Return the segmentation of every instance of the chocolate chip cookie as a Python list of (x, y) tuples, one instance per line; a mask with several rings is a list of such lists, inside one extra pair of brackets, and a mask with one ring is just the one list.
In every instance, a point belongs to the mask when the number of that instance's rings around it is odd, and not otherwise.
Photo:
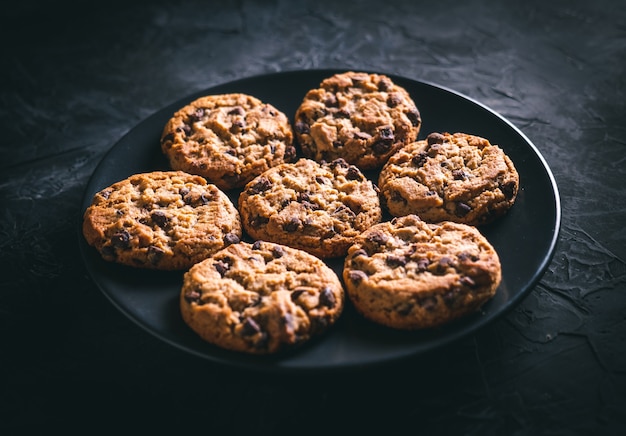
[(344, 291), (338, 276), (321, 260), (303, 251), (270, 242), (258, 241), (252, 244), (244, 242), (231, 245), (192, 267), (184, 276), (184, 281), (180, 295), (180, 308), (182, 316), (187, 325), (206, 341), (226, 349), (254, 354), (269, 354), (296, 347), (327, 331), (341, 315), (344, 305)]
[(97, 193), (84, 214), (82, 230), (87, 243), (94, 246), (105, 260), (140, 268), (170, 270), (187, 269), (227, 245), (239, 242), (242, 235), (240, 216), (236, 208), (225, 194), (214, 185), (207, 182), (204, 178), (178, 171), (154, 172), (137, 174), (113, 184)]
[(382, 214), (377, 187), (366, 178), (358, 168), (340, 159), (327, 163), (318, 163), (309, 159), (303, 158), (295, 163), (283, 164), (268, 170), (247, 184), (239, 198), (239, 206), (244, 230), (255, 239), (271, 241), (301, 249), (322, 258), (342, 256), (359, 233), (380, 221)]
[(415, 215), (408, 215), (378, 224), (360, 235), (350, 248), (344, 264), (343, 277), (348, 295), (355, 308), (369, 320), (392, 328), (410, 330), (429, 328), (443, 325), (474, 312), (494, 296), (501, 280), (501, 267), (498, 254), (476, 227), (450, 222), (427, 224)]
[(263, 102), (252, 96), (240, 93), (213, 95), (202, 97), (188, 104), (175, 113), (165, 126), (161, 138), (161, 149), (168, 159), (172, 169), (184, 171), (202, 176), (222, 190), (228, 190), (241, 187), (260, 173), (278, 164), (292, 161), (296, 156), (291, 125), (286, 115), (270, 104)]
[(310, 90), (305, 96), (295, 115), (294, 130), (299, 143), (305, 156), (316, 161), (331, 161), (340, 157), (364, 170), (378, 168), (400, 147), (415, 140), (421, 127), (421, 117), (416, 105), (406, 90), (396, 84), (388, 77), (384, 75), (349, 71), (341, 74), (337, 74), (322, 81), (318, 88)]
[(512, 161), (499, 146), (493, 145), (485, 138), (463, 133), (431, 133), (426, 139), (409, 144), (401, 149), (390, 158), (381, 171), (378, 182), (384, 204), (392, 215), (397, 216), (416, 214), (425, 221), (435, 222), (448, 220), (473, 225), (481, 225), (490, 222), (506, 213), (514, 204), (519, 188), (519, 176)]

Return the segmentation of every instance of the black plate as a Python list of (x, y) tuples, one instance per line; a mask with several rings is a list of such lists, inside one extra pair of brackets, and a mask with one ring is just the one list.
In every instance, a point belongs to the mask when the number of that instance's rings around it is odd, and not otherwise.
[[(510, 310), (534, 287), (548, 266), (555, 247), (560, 225), (560, 202), (554, 178), (544, 159), (526, 136), (503, 117), (481, 104), (446, 88), (401, 77), (388, 75), (410, 93), (420, 110), (423, 120), (420, 139), (433, 131), (463, 132), (485, 137), (502, 147), (511, 158), (520, 174), (520, 190), (515, 204), (508, 214), (495, 223), (481, 229), (500, 255), (504, 277), (496, 295), (479, 313), (444, 328), (421, 332), (403, 332), (376, 325), (361, 318), (349, 304), (340, 320), (327, 335), (289, 354), (267, 357), (250, 356), (220, 349), (202, 341), (184, 323), (178, 311), (178, 295), (182, 280), (182, 273), (145, 271), (105, 262), (80, 237), (80, 244), (87, 270), (97, 285), (119, 310), (153, 335), (183, 350), (221, 364), (265, 370), (294, 371), (354, 368), (390, 362), (442, 347), (470, 334)], [(160, 149), (159, 140), (163, 126), (177, 109), (203, 95), (236, 92), (247, 93), (273, 105), (292, 117), (306, 92), (339, 70), (311, 70), (271, 74), (243, 79), (217, 86), (188, 96), (164, 108), (143, 121), (130, 131), (106, 154), (89, 181), (83, 200), (82, 211), (87, 208), (94, 194), (105, 187), (134, 173), (169, 169)], [(330, 265), (341, 275), (341, 261), (331, 261)], [(238, 192), (230, 194), (235, 204)]]

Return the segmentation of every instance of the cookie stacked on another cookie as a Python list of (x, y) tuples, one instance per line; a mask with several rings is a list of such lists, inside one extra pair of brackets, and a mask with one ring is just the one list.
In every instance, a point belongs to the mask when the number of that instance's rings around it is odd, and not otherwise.
[(335, 272), (319, 259), (303, 251), (270, 242), (257, 241), (253, 244), (243, 242), (229, 246), (193, 267), (185, 274), (180, 296), (180, 308), (184, 321), (204, 340), (226, 349), (254, 354), (269, 354), (296, 347), (324, 333), (334, 324), (341, 314), (344, 306), (344, 290)]
[(358, 234), (380, 221), (382, 217), (378, 190), (371, 181), (366, 178), (358, 168), (341, 159), (326, 163), (320, 163), (303, 158), (292, 164), (283, 164), (268, 170), (250, 182), (241, 193), (238, 203), (244, 229), (252, 238), (276, 242), (303, 250), (322, 258), (343, 256)]
[(348, 295), (355, 308), (369, 320), (397, 329), (411, 330), (429, 328), (443, 325), (473, 312), (494, 296), (501, 280), (501, 265), (496, 251), (474, 226), (450, 222), (428, 224), (415, 215), (407, 215), (376, 225), (361, 234), (350, 248), (344, 263), (343, 277)]
[(485, 138), (463, 133), (431, 133), (426, 139), (410, 143), (391, 156), (380, 172), (378, 185), (381, 191), (385, 205), (392, 215), (397, 216), (416, 214), (425, 221), (436, 222), (448, 220), (473, 225), (479, 225), (489, 223), (507, 212), (515, 201), (519, 187), (519, 176), (511, 160), (499, 146), (493, 145)]
[(329, 77), (320, 83), (319, 88), (308, 91), (296, 112), (294, 122), (295, 134), (305, 156), (316, 161), (330, 161), (341, 158), (363, 170), (379, 168), (400, 147), (415, 140), (421, 127), (421, 117), (418, 109), (406, 90), (393, 82), (388, 76), (349, 71)]
[(240, 216), (238, 211), (227, 196), (214, 185), (208, 183), (204, 178), (178, 171), (155, 172), (136, 174), (117, 182), (95, 194), (91, 205), (85, 210), (82, 229), (86, 241), (95, 248), (105, 260), (140, 268), (167, 270), (178, 270), (187, 269), (227, 245), (239, 242), (242, 235)]
[(228, 190), (242, 187), (255, 176), (275, 165), (293, 161), (297, 152), (293, 144), (293, 132), (287, 116), (270, 104), (261, 101), (255, 97), (240, 93), (212, 95), (199, 98), (177, 111), (164, 127), (161, 138), (161, 149), (169, 160), (172, 169), (200, 175), (223, 190)]

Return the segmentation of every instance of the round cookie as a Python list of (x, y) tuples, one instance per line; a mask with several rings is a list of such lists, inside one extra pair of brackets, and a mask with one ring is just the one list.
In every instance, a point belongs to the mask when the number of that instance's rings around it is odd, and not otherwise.
[(397, 329), (412, 330), (428, 328), (443, 325), (473, 312), (494, 296), (501, 280), (501, 265), (496, 251), (474, 226), (450, 222), (428, 224), (413, 214), (375, 225), (362, 234), (350, 248), (344, 263), (343, 277), (347, 293), (355, 308), (368, 319), (377, 323)]
[(364, 170), (380, 168), (393, 152), (402, 146), (415, 140), (421, 127), (421, 119), (420, 114), (413, 100), (405, 89), (397, 85), (387, 76), (350, 71), (332, 76), (322, 81), (318, 88), (310, 90), (305, 96), (295, 115), (294, 130), (299, 143), (305, 156), (316, 161), (331, 161), (338, 158), (342, 158)]
[(187, 325), (206, 341), (226, 349), (254, 354), (269, 354), (298, 346), (327, 331), (341, 315), (344, 305), (344, 290), (338, 277), (332, 269), (319, 259), (303, 251), (270, 242), (257, 241), (253, 244), (243, 242), (231, 245), (192, 267), (185, 275), (180, 295), (180, 308), (182, 316)]
[(502, 149), (483, 138), (463, 133), (431, 133), (426, 139), (409, 144), (401, 149), (391, 157), (382, 169), (379, 176), (379, 186), (384, 204), (392, 215), (397, 216), (416, 214), (427, 222), (451, 221), (473, 225), (485, 224), (505, 214), (515, 202), (519, 186), (519, 176), (512, 162)]
[(228, 190), (244, 186), (252, 178), (271, 167), (294, 159), (296, 154), (291, 126), (286, 115), (274, 107), (250, 95), (235, 93), (234, 94), (212, 95), (199, 98), (177, 111), (164, 127), (161, 138), (161, 149), (168, 159), (172, 169), (200, 175), (223, 190)]
[(167, 270), (187, 269), (227, 245), (238, 242), (242, 235), (240, 215), (228, 197), (214, 185), (209, 183), (202, 177), (176, 171), (156, 172), (135, 174), (108, 187), (95, 194), (91, 204), (84, 213), (82, 230), (87, 243), (94, 246), (105, 260), (141, 268)]
[(302, 158), (295, 163), (282, 165), (272, 168), (248, 183), (239, 198), (239, 206), (244, 230), (255, 239), (271, 241), (301, 249), (322, 258), (336, 257), (344, 255), (355, 237), (364, 230), (381, 220), (382, 212), (377, 189), (371, 181), (366, 178), (356, 166), (350, 165), (341, 158), (329, 163), (318, 163), (310, 159)]

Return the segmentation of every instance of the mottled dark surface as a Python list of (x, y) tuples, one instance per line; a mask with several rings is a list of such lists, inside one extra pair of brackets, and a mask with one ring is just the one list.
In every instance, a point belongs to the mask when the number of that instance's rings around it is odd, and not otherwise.
[[(166, 430), (203, 424), (208, 435), (231, 428), (253, 434), (285, 430), (321, 434), (334, 427), (342, 432), (409, 429), (411, 434), (526, 435), (620, 434), (626, 427), (626, 217), (626, 9), (620, 1), (486, 1), (273, 1), (249, 1), (61, 2), (23, 1), (1, 9), (2, 65), (0, 69), (0, 393), (0, 434), (22, 434), (37, 427), (56, 429), (124, 429)], [(151, 113), (184, 96), (233, 79), (278, 71), (324, 67), (383, 71), (446, 86), (474, 98), (506, 116), (534, 142), (554, 172), (562, 200), (562, 228), (555, 256), (539, 285), (508, 315), (457, 344), (406, 362), (338, 375), (272, 376), (224, 368), (182, 352), (144, 332), (115, 309), (93, 284), (83, 266), (77, 243), (81, 199), (87, 180), (106, 151), (126, 132)]]

